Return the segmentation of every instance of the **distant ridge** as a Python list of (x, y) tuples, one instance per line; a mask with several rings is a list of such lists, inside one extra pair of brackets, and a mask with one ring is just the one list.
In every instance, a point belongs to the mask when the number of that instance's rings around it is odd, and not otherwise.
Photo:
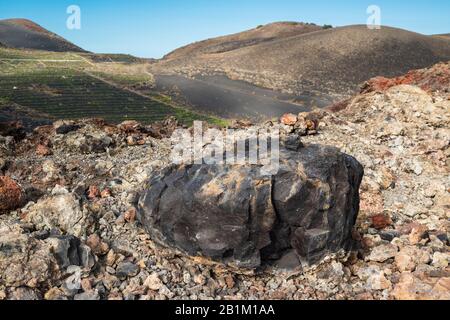
[(433, 36), (438, 37), (450, 39), (450, 33), (446, 34), (440, 34), (435, 35)]
[(7, 47), (21, 49), (29, 49), (50, 51), (59, 52), (86, 52), (86, 51), (61, 37), (47, 30), (41, 26), (27, 19), (8, 19), (4, 20), (0, 20), (0, 43)]
[(232, 51), (237, 49), (288, 37), (321, 30), (324, 28), (317, 25), (309, 23), (291, 22), (276, 22), (265, 25), (261, 25), (253, 29), (230, 35), (209, 39), (184, 46), (171, 52), (164, 57), (166, 59), (172, 59), (188, 55), (194, 55), (202, 53), (218, 53)]

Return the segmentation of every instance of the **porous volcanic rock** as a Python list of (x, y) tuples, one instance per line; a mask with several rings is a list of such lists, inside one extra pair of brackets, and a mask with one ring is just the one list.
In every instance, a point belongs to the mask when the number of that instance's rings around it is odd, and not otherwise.
[(41, 199), (35, 204), (26, 209), (23, 218), (23, 222), (31, 223), (38, 228), (47, 230), (56, 229), (68, 234), (72, 234), (79, 237), (88, 232), (90, 221), (88, 214), (80, 208), (80, 201), (72, 194), (66, 193), (68, 194), (61, 194)]
[(274, 262), (295, 252), (298, 267), (301, 262), (311, 264), (318, 262), (324, 255), (348, 247), (351, 243), (351, 234), (359, 209), (359, 188), (363, 174), (363, 168), (356, 159), (340, 152), (336, 148), (317, 145), (309, 145), (297, 151), (280, 148), (280, 169), (276, 175), (265, 175), (260, 165), (172, 165), (152, 177), (146, 190), (140, 198), (138, 217), (151, 236), (162, 244), (177, 248), (189, 255), (202, 255), (223, 263), (248, 268), (255, 268), (267, 262)]
[(56, 261), (52, 253), (49, 245), (30, 236), (24, 233), (19, 225), (8, 222), (0, 221), (0, 286), (5, 285), (15, 287), (26, 286), (32, 288), (48, 285), (57, 274)]
[(0, 176), (0, 215), (8, 211), (8, 210), (12, 210), (18, 208), (22, 204), (23, 200), (23, 193), (19, 185), (15, 181), (10, 178), (6, 176)]

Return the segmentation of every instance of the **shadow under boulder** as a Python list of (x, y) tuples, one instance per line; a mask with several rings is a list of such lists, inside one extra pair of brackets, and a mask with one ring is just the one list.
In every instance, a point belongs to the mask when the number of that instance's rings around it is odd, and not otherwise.
[(327, 254), (348, 247), (351, 243), (351, 234), (359, 209), (359, 189), (363, 174), (363, 168), (356, 159), (340, 152), (337, 148), (315, 145), (309, 145), (297, 151), (280, 148), (280, 169), (276, 175), (267, 175), (260, 165), (173, 165), (154, 175), (140, 199), (138, 217), (153, 239), (164, 245), (176, 248), (192, 256), (201, 255), (223, 263), (246, 268), (255, 268), (267, 263), (279, 262), (293, 268), (302, 264), (314, 264)]

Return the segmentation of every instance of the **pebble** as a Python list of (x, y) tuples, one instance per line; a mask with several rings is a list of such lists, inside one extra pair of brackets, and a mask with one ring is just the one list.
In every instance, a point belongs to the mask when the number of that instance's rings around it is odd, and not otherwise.
[(100, 296), (97, 290), (89, 290), (89, 291), (78, 294), (77, 293), (74, 297), (74, 300), (78, 300), (93, 301), (100, 300)]
[(383, 262), (387, 260), (395, 257), (398, 251), (398, 247), (396, 245), (390, 244), (384, 244), (386, 245), (381, 245), (376, 247), (372, 250), (370, 254), (367, 258), (368, 261)]
[(418, 176), (419, 176), (423, 173), (423, 169), (422, 165), (418, 162), (414, 162), (412, 169), (414, 173)]
[(448, 253), (435, 252), (432, 259), (432, 265), (437, 268), (441, 269), (445, 269), (446, 268), (449, 266), (450, 258), (450, 254)]
[(288, 126), (292, 126), (295, 125), (298, 119), (297, 115), (291, 114), (284, 114), (280, 119), (281, 123)]
[(194, 277), (194, 281), (196, 284), (203, 285), (206, 283), (206, 278), (205, 276), (201, 274), (198, 274)]
[(123, 280), (127, 278), (128, 277), (132, 277), (136, 276), (139, 272), (139, 268), (137, 265), (130, 262), (122, 262), (117, 266), (116, 270), (116, 274), (119, 279)]
[(400, 272), (411, 272), (415, 270), (417, 265), (422, 264), (426, 264), (430, 262), (430, 254), (427, 252), (418, 248), (411, 246), (407, 246), (402, 248), (399, 253), (395, 257), (395, 263), (397, 267)]
[(389, 226), (392, 225), (392, 221), (390, 217), (388, 215), (384, 214), (378, 214), (371, 217), (372, 222), (372, 226), (377, 229), (380, 230), (384, 229)]
[(109, 245), (101, 240), (101, 238), (96, 234), (91, 234), (86, 241), (86, 243), (96, 255), (104, 255), (108, 253), (109, 251)]
[(183, 281), (185, 284), (189, 284), (191, 281), (191, 276), (189, 272), (184, 272), (183, 275)]
[(113, 266), (116, 261), (116, 256), (115, 252), (111, 249), (108, 253), (106, 257), (106, 265), (111, 267), (112, 266)]
[(106, 266), (106, 271), (110, 274), (116, 274), (116, 270), (110, 266)]
[(144, 283), (144, 286), (151, 290), (156, 291), (160, 290), (163, 286), (164, 285), (162, 281), (160, 279), (157, 273), (152, 273), (151, 275), (147, 277)]
[(412, 245), (418, 244), (427, 234), (428, 233), (428, 229), (425, 225), (417, 224), (418, 225), (414, 225), (409, 235), (409, 240)]
[(91, 200), (93, 200), (100, 197), (101, 195), (100, 189), (97, 186), (93, 185), (89, 187), (87, 197)]
[(379, 266), (375, 265), (369, 265), (369, 266), (358, 269), (357, 275), (360, 279), (366, 282), (366, 287), (371, 290), (383, 290), (391, 288), (392, 284), (385, 276), (384, 272)]
[(130, 208), (124, 213), (124, 217), (125, 221), (131, 223), (135, 221), (136, 219), (136, 209), (134, 208)]
[(65, 294), (64, 291), (59, 288), (55, 287), (53, 287), (46, 292), (43, 299), (52, 301), (55, 300), (68, 300), (68, 299)]
[(390, 242), (394, 240), (396, 238), (400, 236), (400, 234), (398, 231), (394, 230), (383, 230), (385, 231), (381, 231), (379, 234), (382, 240), (388, 241)]
[(12, 178), (5, 176), (0, 176), (0, 215), (5, 212), (11, 210), (18, 208), (21, 204), (23, 200), (24, 196), (23, 192), (20, 186)]
[(235, 281), (232, 275), (227, 275), (225, 278), (225, 282), (229, 290), (230, 289), (231, 289), (235, 287)]

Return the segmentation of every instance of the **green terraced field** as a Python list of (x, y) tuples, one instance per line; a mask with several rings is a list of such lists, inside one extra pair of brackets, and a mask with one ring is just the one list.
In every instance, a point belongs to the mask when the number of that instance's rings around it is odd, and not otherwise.
[(100, 72), (96, 71), (98, 72), (93, 72), (91, 73), (106, 80), (111, 81), (119, 85), (125, 86), (128, 87), (135, 85), (150, 83), (154, 80), (149, 75), (141, 74), (109, 74), (104, 72)]
[(138, 58), (130, 55), (124, 54), (93, 54), (79, 53), (81, 54), (76, 54), (86, 58), (95, 63), (96, 62), (111, 62), (128, 63), (132, 64), (133, 63), (138, 63), (146, 61), (150, 61), (152, 59), (148, 59)]
[[(7, 102), (11, 102), (58, 119), (102, 118), (107, 121), (116, 123), (126, 120), (135, 120), (145, 123), (150, 123), (162, 120), (169, 116), (174, 116), (183, 123), (190, 125), (194, 120), (202, 120), (221, 125), (225, 124), (222, 120), (200, 114), (181, 108), (151, 97), (146, 97), (125, 89), (120, 85), (130, 85), (146, 79), (139, 75), (133, 76), (114, 75), (98, 79), (83, 71), (92, 65), (76, 54), (36, 52), (0, 49), (0, 99)], [(64, 62), (57, 62), (57, 60), (69, 60)], [(118, 80), (113, 84), (112, 79)], [(45, 61), (32, 61), (37, 59)]]
[(137, 95), (127, 91), (118, 89), (81, 72), (68, 69), (61, 69), (51, 70), (47, 69), (40, 71), (10, 75), (0, 75), (0, 96), (4, 99), (49, 115), (56, 118), (71, 119), (99, 117), (112, 122), (118, 122), (129, 119), (137, 120), (146, 123), (162, 120), (168, 116), (174, 115), (183, 122), (189, 123), (196, 119), (208, 120), (207, 118), (182, 109), (175, 108), (157, 101)]

